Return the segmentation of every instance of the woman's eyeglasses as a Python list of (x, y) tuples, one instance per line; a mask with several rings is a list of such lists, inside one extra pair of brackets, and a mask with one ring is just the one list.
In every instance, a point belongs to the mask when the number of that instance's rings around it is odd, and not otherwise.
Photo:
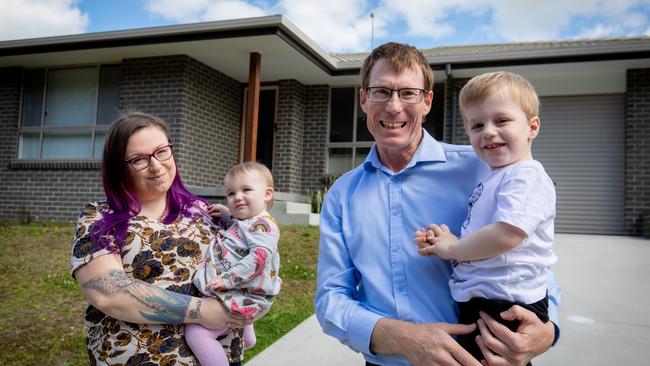
[(170, 144), (159, 148), (152, 153), (147, 155), (141, 155), (137, 156), (125, 161), (125, 162), (130, 164), (134, 169), (138, 171), (143, 170), (148, 168), (151, 162), (152, 157), (161, 162), (168, 160), (173, 156), (172, 144)]

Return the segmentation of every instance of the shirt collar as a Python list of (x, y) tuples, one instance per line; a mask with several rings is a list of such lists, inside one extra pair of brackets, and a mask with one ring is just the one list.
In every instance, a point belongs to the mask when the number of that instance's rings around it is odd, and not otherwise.
[[(414, 166), (419, 163), (424, 162), (446, 162), (446, 156), (441, 143), (437, 141), (423, 128), (423, 138), (411, 161), (407, 165), (404, 170)], [(377, 145), (373, 144), (370, 152), (364, 163), (364, 170), (377, 169), (381, 169), (387, 171), (389, 171), (379, 159), (377, 151)]]

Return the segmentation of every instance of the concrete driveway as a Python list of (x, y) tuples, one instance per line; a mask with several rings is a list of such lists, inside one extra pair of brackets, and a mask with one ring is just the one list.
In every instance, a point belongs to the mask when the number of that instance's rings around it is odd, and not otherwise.
[[(563, 290), (561, 309), (561, 337), (558, 345), (533, 361), (535, 366), (568, 365), (649, 365), (650, 340), (650, 240), (616, 236), (557, 234), (555, 248), (559, 261), (553, 268)], [(250, 366), (278, 366), (291, 365), (330, 366), (360, 366), (364, 364), (362, 356), (350, 350), (332, 338), (322, 333), (316, 319), (312, 316), (246, 364)]]

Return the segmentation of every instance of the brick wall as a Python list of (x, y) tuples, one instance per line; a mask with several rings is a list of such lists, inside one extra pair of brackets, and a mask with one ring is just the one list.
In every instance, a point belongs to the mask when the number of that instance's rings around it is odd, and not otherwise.
[(633, 69), (627, 71), (627, 89), (625, 101), (625, 142), (626, 146), (625, 157), (625, 233), (631, 235), (642, 235), (644, 226), (650, 226), (650, 68), (644, 69)]
[(183, 168), (187, 159), (185, 148), (180, 138), (182, 114), (186, 84), (186, 73), (188, 56), (164, 56), (160, 57), (152, 57), (123, 60), (120, 90), (120, 111), (138, 111), (157, 115), (168, 123), (174, 148), (175, 155), (180, 171), (184, 172)]
[(196, 186), (221, 186), (223, 177), (229, 168), (237, 162), (237, 153), (242, 104), (242, 87), (240, 83), (189, 57), (180, 55), (124, 60), (122, 75), (121, 97), (120, 102), (123, 109), (133, 109), (155, 114), (167, 121), (170, 125), (178, 167), (186, 184)]
[(193, 59), (188, 58), (187, 84), (185, 105), (182, 118), (183, 124), (180, 140), (187, 154), (191, 158), (184, 161), (182, 167), (183, 177), (188, 184), (207, 187), (223, 186), (223, 178), (232, 165), (238, 163), (238, 153), (243, 103), (243, 87), (241, 83)]
[[(241, 119), (242, 87), (238, 82), (186, 56), (167, 56), (137, 59), (127, 59), (123, 61), (120, 91), (120, 109), (141, 111), (158, 115), (169, 123), (179, 168), (187, 185), (219, 187), (227, 169), (236, 162)], [(0, 203), (0, 218), (17, 219), (29, 216), (59, 221), (74, 220), (86, 203), (104, 198), (98, 162), (24, 162), (16, 161), (22, 70), (18, 68), (0, 68)]]
[(289, 193), (301, 193), (302, 184), (303, 152), (303, 133), (305, 117), (305, 103), (306, 87), (295, 80), (283, 80), (278, 83), (279, 88), (275, 141), (273, 164), (273, 171), (276, 190)]
[(306, 87), (304, 128), (302, 174), (302, 193), (321, 188), (321, 178), (325, 175), (327, 151), (325, 147), (328, 138), (327, 133), (328, 125), (329, 85), (315, 85)]
[(19, 219), (26, 220), (35, 218), (62, 221), (74, 219), (84, 205), (103, 196), (97, 163), (71, 163), (65, 164), (49, 162), (24, 164), (16, 161), (17, 153), (22, 74), (22, 68), (5, 68), (0, 70), (0, 200), (0, 217), (7, 219)]

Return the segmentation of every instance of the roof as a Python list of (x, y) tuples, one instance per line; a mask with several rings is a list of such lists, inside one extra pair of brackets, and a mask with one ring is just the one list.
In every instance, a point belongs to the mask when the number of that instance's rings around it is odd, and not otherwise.
[[(449, 46), (421, 49), (421, 51), (431, 64), (459, 63), (485, 61), (492, 60), (496, 61), (519, 60), (534, 58), (581, 57), (601, 57), (617, 55), (621, 57), (644, 58), (649, 56), (650, 50), (650, 36), (637, 37), (556, 41), (511, 43)], [(361, 64), (369, 53), (331, 53), (338, 66)]]
[[(330, 54), (325, 51), (282, 15), (273, 15), (264, 17), (175, 25), (116, 31), (92, 33), (0, 42), (0, 67), (51, 67), (75, 64), (116, 63), (124, 59), (179, 54), (185, 54), (242, 82), (247, 81), (249, 56), (251, 52), (259, 52), (262, 56), (262, 81), (273, 81), (285, 79), (295, 79), (306, 84), (356, 83), (361, 64), (367, 53)], [(422, 50), (433, 69), (441, 72), (449, 68), (469, 70), (473, 69), (527, 65), (560, 64), (608, 61), (631, 62), (638, 66), (640, 60), (650, 60), (650, 37), (627, 38), (472, 45), (435, 47)]]

